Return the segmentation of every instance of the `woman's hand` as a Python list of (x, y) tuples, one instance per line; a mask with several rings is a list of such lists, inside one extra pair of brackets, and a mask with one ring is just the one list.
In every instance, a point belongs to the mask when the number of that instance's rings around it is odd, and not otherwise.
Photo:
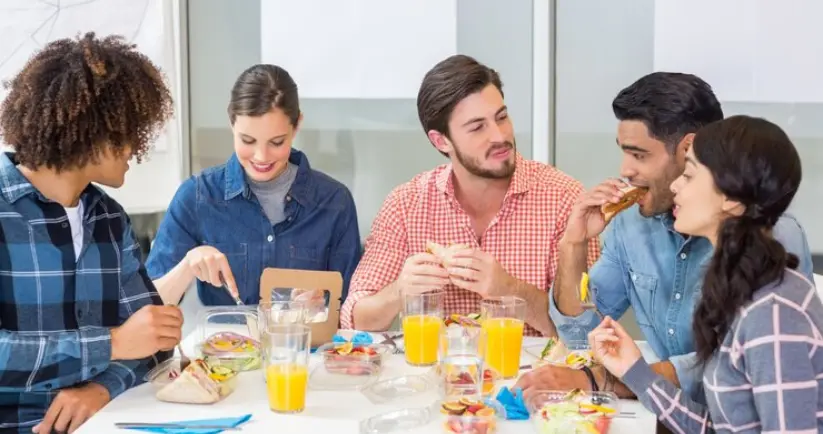
[(221, 252), (212, 246), (204, 245), (195, 248), (189, 251), (184, 260), (190, 270), (197, 279), (209, 283), (218, 288), (223, 286), (221, 279), (221, 274), (230, 292), (236, 296), (240, 296), (226, 256)]
[(589, 342), (596, 360), (614, 375), (621, 379), (625, 374), (642, 356), (640, 349), (635, 342), (618, 322), (607, 316), (603, 320), (599, 326), (589, 333)]

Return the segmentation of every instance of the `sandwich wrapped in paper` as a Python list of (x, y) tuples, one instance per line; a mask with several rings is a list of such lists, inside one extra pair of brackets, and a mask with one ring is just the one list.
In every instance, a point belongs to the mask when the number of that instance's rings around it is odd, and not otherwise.
[(156, 398), (161, 401), (178, 403), (197, 404), (212, 404), (231, 394), (236, 386), (236, 372), (224, 366), (212, 366), (202, 359), (195, 359), (184, 369), (180, 371), (180, 358), (173, 358), (157, 366), (147, 376), (147, 380), (156, 388)]

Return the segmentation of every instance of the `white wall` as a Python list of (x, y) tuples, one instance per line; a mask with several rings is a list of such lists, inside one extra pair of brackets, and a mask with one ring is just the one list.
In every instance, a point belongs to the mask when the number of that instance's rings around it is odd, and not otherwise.
[[(301, 98), (301, 108), (304, 112), (304, 123), (295, 145), (308, 153), (312, 165), (351, 187), (357, 205), (361, 234), (365, 237), (382, 202), (392, 188), (419, 173), (445, 161), (429, 144), (419, 124), (414, 99), (317, 99)], [(226, 110), (230, 89), (238, 74), (247, 67), (260, 62), (260, 0), (229, 2), (221, 0), (196, 0), (189, 3), (192, 143), (192, 163), (195, 171), (220, 163), (231, 154), (232, 146)], [(459, 52), (474, 56), (501, 72), (507, 104), (514, 121), (519, 148), (526, 157), (532, 156), (533, 78), (533, 17), (531, 1), (503, 2), (492, 0), (458, 0), (457, 47)], [(299, 48), (299, 38), (283, 42)], [(542, 135), (542, 148), (547, 150), (546, 133)], [(270, 25), (276, 25), (279, 18), (273, 17)], [(536, 34), (549, 35), (546, 28)], [(299, 88), (301, 77), (294, 77)]]
[[(614, 145), (616, 122), (611, 110), (611, 102), (618, 91), (642, 76), (653, 71), (654, 0), (557, 0), (557, 103), (556, 165), (591, 187), (606, 177), (617, 174), (620, 153)], [(796, 215), (804, 226), (813, 252), (823, 253), (823, 221), (820, 217), (823, 207), (823, 104), (735, 103), (721, 101), (726, 115), (746, 113), (767, 118), (783, 127), (793, 139), (803, 161), (803, 181), (790, 211)], [(683, 32), (699, 31), (699, 23), (684, 23)], [(732, 23), (728, 31), (734, 31)]]

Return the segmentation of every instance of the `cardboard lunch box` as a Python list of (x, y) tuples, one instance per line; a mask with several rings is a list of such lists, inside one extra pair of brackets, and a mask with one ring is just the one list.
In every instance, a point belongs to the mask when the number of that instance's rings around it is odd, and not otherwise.
[(311, 328), (311, 346), (315, 348), (332, 340), (338, 329), (343, 281), (341, 273), (336, 271), (321, 271), (275, 268), (265, 268), (261, 276), (260, 283), (260, 300), (271, 300), (272, 292), (278, 288), (296, 288), (308, 290), (321, 290), (328, 291), (329, 295), (326, 320), (322, 322), (314, 322), (307, 325)]

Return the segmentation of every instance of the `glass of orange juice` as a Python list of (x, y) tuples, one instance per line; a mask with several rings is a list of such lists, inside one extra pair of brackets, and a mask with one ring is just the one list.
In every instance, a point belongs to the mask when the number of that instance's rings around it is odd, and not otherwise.
[(295, 413), (302, 412), (305, 407), (311, 338), (311, 328), (302, 324), (268, 324), (263, 330), (263, 342), (265, 362), (265, 372), (267, 392), (270, 409), (278, 413)]
[(414, 366), (429, 366), (437, 364), (440, 335), (443, 324), (443, 300), (445, 292), (441, 289), (419, 294), (402, 294), (402, 322), (404, 337), (405, 358), (407, 363)]
[(485, 364), (492, 369), (496, 370), (504, 379), (510, 379), (516, 377), (519, 371), (521, 353), (526, 310), (526, 303), (524, 299), (511, 296), (485, 298), (481, 303), (482, 328), (486, 331), (486, 345)]

